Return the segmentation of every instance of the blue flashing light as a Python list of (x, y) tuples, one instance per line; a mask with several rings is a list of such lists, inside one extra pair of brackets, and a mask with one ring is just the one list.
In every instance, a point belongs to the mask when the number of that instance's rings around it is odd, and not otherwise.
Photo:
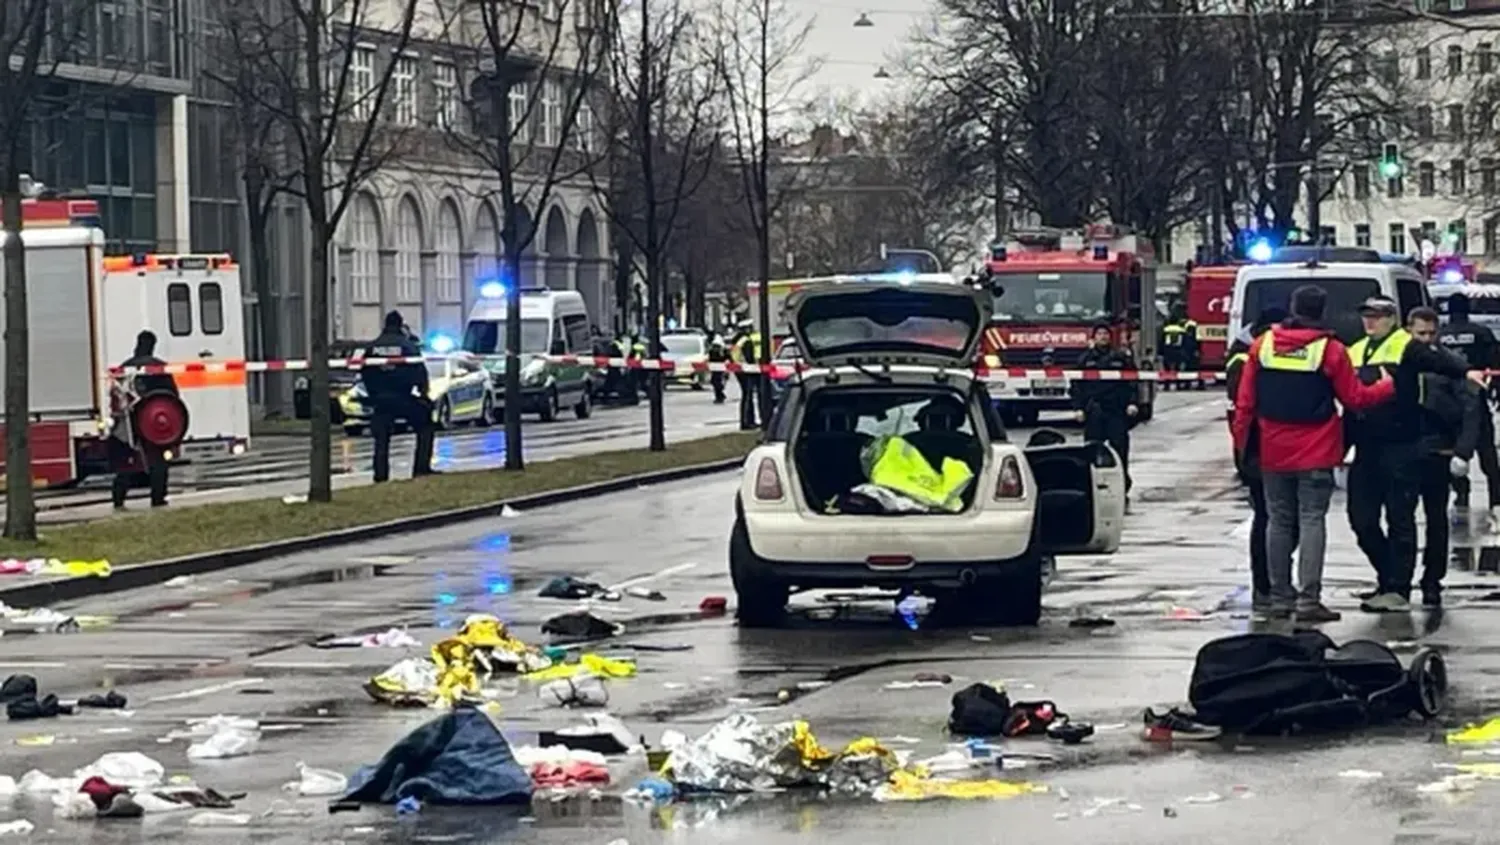
[(915, 273), (908, 271), (901, 271), (896, 274), (897, 282), (903, 285), (911, 285), (915, 280)]
[(497, 281), (487, 282), (480, 286), (479, 292), (481, 297), (487, 299), (501, 299), (505, 297), (506, 293), (506, 289), (504, 285)]
[(1451, 284), (1457, 284), (1464, 281), (1464, 277), (1461, 270), (1451, 268), (1443, 271), (1441, 275), (1441, 282)]
[(1272, 246), (1268, 240), (1262, 239), (1254, 242), (1248, 249), (1246, 254), (1253, 261), (1260, 263), (1266, 263), (1272, 260), (1273, 254), (1273, 250)]
[(678, 327), (678, 321), (674, 318), (669, 318), (666, 322), (666, 328), (669, 330), (676, 330)]
[(438, 354), (447, 354), (452, 352), (456, 348), (456, 343), (453, 338), (444, 334), (438, 333), (429, 338), (427, 344), (432, 351)]

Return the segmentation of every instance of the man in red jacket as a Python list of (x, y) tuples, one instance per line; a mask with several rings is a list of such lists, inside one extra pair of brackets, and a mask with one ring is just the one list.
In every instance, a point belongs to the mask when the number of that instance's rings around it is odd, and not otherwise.
[[(1267, 567), (1271, 590), (1271, 615), (1284, 618), (1294, 614), (1301, 623), (1337, 621), (1341, 616), (1321, 603), (1321, 581), (1326, 550), (1326, 517), (1334, 485), (1333, 471), (1346, 455), (1342, 421), (1335, 403), (1356, 411), (1389, 401), (1395, 396), (1394, 383), (1387, 374), (1372, 386), (1361, 383), (1350, 361), (1346, 347), (1322, 324), (1327, 296), (1321, 286), (1305, 285), (1292, 292), (1289, 319), (1257, 338), (1249, 350), (1235, 401), (1233, 431), (1236, 455), (1244, 455), (1255, 436), (1270, 521), (1267, 537)], [(1296, 589), (1292, 583), (1292, 549), (1299, 549)]]

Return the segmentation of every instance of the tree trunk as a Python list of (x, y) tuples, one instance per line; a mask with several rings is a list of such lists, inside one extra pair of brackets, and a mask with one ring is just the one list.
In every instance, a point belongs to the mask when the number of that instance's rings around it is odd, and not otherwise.
[(0, 215), (4, 218), (5, 314), (5, 391), (6, 447), (6, 517), (4, 537), (15, 540), (35, 540), (37, 536), (29, 430), (29, 316), (28, 312), (25, 249), (20, 237), (23, 228), (22, 205), (18, 175), (14, 162), (2, 162), (5, 185), (0, 190)]
[[(652, 120), (652, 103), (646, 93), (652, 90), (651, 65), (652, 59), (649, 2), (641, 2), (639, 7), (642, 37), (639, 58), (639, 72), (637, 105), (641, 147), (641, 167), (644, 193), (645, 237), (644, 247), (647, 276), (647, 316), (648, 356), (658, 360), (661, 356), (661, 329), (663, 285), (662, 268), (663, 239), (658, 220), (657, 185), (655, 178), (655, 141)], [(665, 451), (663, 398), (664, 390), (664, 374), (660, 369), (649, 372), (650, 390), (648, 400), (649, 450)]]
[(328, 339), (330, 332), (330, 291), (333, 279), (330, 273), (329, 260), (332, 232), (322, 213), (309, 208), (312, 218), (312, 246), (310, 283), (309, 370), (309, 397), (311, 438), (308, 497), (310, 502), (330, 502), (332, 497), (331, 480), (331, 425), (329, 395)]
[(683, 286), (686, 298), (687, 322), (688, 326), (703, 328), (708, 328), (707, 323), (705, 293), (703, 286), (691, 272), (683, 270)]
[(521, 410), (522, 396), (520, 347), (521, 343), (521, 250), (513, 245), (519, 237), (515, 217), (518, 212), (513, 197), (502, 203), (510, 207), (503, 229), (502, 239), (505, 244), (506, 285), (505, 292), (507, 309), (505, 326), (504, 389), (505, 469), (519, 471), (524, 469)]
[[(279, 360), (282, 354), (280, 347), (280, 309), (275, 301), (269, 250), (269, 225), (273, 209), (273, 204), (259, 198), (265, 188), (247, 175), (245, 181), (248, 210), (248, 225), (250, 264), (252, 283), (259, 305), (259, 326), (260, 356), (262, 360)], [(284, 379), (270, 375), (271, 380), (266, 384), (265, 401), (268, 410), (284, 411), (286, 403)]]

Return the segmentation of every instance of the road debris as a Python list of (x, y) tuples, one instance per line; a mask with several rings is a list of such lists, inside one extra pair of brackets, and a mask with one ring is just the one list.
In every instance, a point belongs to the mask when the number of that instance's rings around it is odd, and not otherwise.
[(406, 629), (392, 627), (385, 631), (368, 634), (333, 638), (313, 643), (314, 647), (323, 649), (340, 648), (407, 648), (418, 647), (422, 644), (410, 635)]
[(375, 701), (399, 707), (451, 706), (461, 700), (472, 701), (483, 697), (484, 685), (497, 674), (534, 672), (550, 667), (553, 661), (536, 648), (515, 637), (495, 616), (477, 613), (468, 617), (455, 635), (433, 645), (429, 659), (409, 658), (398, 662), (365, 684), (364, 689)]
[(419, 727), (390, 748), (377, 764), (360, 769), (350, 779), (350, 788), (342, 800), (361, 803), (395, 804), (408, 796), (419, 794), (431, 804), (496, 804), (529, 802), (533, 791), (531, 780), (516, 760), (505, 737), (487, 714), (469, 706), (459, 706)]
[(621, 593), (610, 589), (601, 584), (572, 576), (559, 576), (546, 583), (538, 593), (539, 597), (569, 600), (597, 599), (607, 601), (620, 601), (622, 597)]
[(558, 615), (546, 620), (541, 627), (542, 633), (560, 637), (570, 640), (597, 640), (621, 635), (625, 630), (625, 625), (610, 622), (588, 611), (581, 610)]
[(1382, 772), (1376, 771), (1357, 769), (1343, 770), (1339, 774), (1340, 778), (1356, 780), (1376, 780), (1381, 779), (1385, 776)]
[(305, 797), (319, 797), (341, 795), (348, 790), (348, 779), (340, 772), (310, 767), (299, 761), (296, 766), (300, 779), (283, 784), (284, 791), (294, 792)]

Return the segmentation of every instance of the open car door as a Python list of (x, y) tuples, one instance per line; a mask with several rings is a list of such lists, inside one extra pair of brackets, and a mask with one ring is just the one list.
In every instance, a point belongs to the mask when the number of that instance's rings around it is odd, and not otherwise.
[(804, 359), (814, 367), (824, 368), (870, 364), (906, 364), (950, 369), (971, 368), (981, 335), (992, 315), (988, 295), (954, 282), (921, 281), (907, 282), (847, 280), (841, 279), (804, 289), (788, 300), (793, 336)]
[(1038, 542), (1043, 552), (1051, 554), (1109, 554), (1119, 549), (1123, 527), (1126, 498), (1124, 469), (1113, 449), (1103, 442), (1026, 447), (1025, 454), (1038, 488), (1037, 502)]

